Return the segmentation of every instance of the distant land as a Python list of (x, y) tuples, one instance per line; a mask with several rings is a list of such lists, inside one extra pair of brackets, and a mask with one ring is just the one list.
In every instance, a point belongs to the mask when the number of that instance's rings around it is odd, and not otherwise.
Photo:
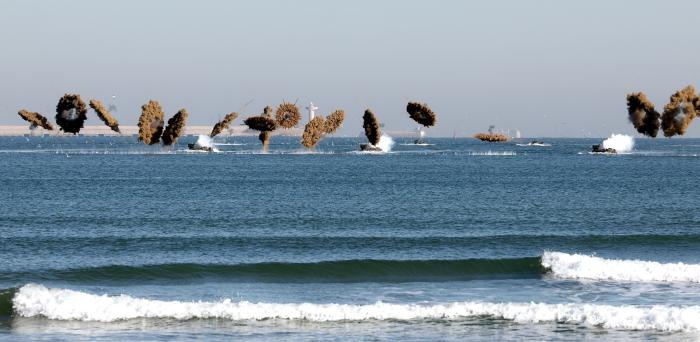
[[(34, 131), (30, 130), (28, 125), (0, 125), (0, 136), (51, 135), (60, 135), (71, 136), (72, 134), (67, 133), (57, 130), (50, 131), (40, 128), (35, 129)], [(79, 136), (97, 136), (101, 135), (108, 136), (116, 136), (121, 135), (125, 136), (138, 135), (138, 126), (119, 126), (121, 134), (112, 131), (109, 127), (102, 125), (86, 126), (80, 130)], [(247, 126), (237, 125), (223, 132), (218, 136), (257, 136), (259, 131), (249, 130)], [(184, 135), (207, 135), (212, 131), (212, 126), (186, 126)], [(302, 128), (282, 129), (276, 130), (271, 134), (281, 136), (301, 136), (303, 132), (303, 127)], [(414, 131), (384, 131), (389, 135), (393, 137), (414, 137), (418, 134)], [(361, 126), (357, 131), (357, 137), (361, 135)], [(348, 136), (346, 135), (335, 135), (338, 136)]]

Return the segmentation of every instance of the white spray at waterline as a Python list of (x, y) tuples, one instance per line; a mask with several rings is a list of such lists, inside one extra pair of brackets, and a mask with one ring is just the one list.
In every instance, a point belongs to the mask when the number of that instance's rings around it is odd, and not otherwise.
[(380, 139), (376, 147), (380, 148), (383, 152), (387, 153), (391, 151), (395, 143), (392, 137), (384, 134), (380, 137)]
[(612, 148), (616, 150), (616, 152), (630, 152), (634, 147), (634, 139), (632, 136), (621, 134), (612, 134), (609, 138), (605, 139), (602, 143), (602, 149)]
[(199, 135), (197, 140), (195, 143), (195, 147), (199, 147), (200, 148), (204, 147), (213, 149), (211, 150), (217, 152), (220, 151), (214, 146), (213, 139), (210, 137), (206, 135)]

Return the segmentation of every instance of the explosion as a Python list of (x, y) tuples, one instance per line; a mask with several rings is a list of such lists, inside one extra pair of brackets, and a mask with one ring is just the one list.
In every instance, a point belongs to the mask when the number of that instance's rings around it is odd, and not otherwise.
[(664, 136), (669, 137), (676, 135), (683, 135), (692, 121), (697, 115), (697, 110), (700, 109), (700, 101), (693, 86), (688, 86), (670, 96), (670, 103), (665, 106), (661, 119), (661, 126), (664, 132)]
[(509, 137), (503, 134), (495, 133), (479, 133), (474, 135), (474, 138), (476, 138), (482, 141), (491, 142), (504, 142), (509, 140)]
[(376, 118), (373, 112), (368, 108), (363, 115), (363, 127), (367, 138), (370, 144), (376, 146), (379, 142), (381, 135), (381, 131), (379, 123)]
[(342, 124), (344, 120), (345, 116), (345, 112), (340, 109), (336, 110), (326, 117), (323, 130), (325, 134), (331, 134), (335, 132)]
[(262, 143), (264, 148), (267, 148), (269, 145), (269, 140), (272, 131), (274, 131), (277, 127), (277, 123), (272, 117), (271, 113), (272, 111), (271, 107), (267, 106), (264, 110), (263, 114), (258, 116), (254, 116), (247, 118), (244, 122), (250, 129), (260, 131), (259, 138)]
[(164, 119), (164, 114), (160, 105), (157, 101), (151, 100), (148, 103), (142, 106), (142, 113), (139, 119), (138, 125), (139, 129), (139, 139), (150, 146), (159, 142), (163, 131)]
[(659, 118), (662, 116), (655, 110), (654, 104), (650, 102), (644, 93), (638, 91), (638, 93), (627, 94), (627, 103), (630, 123), (631, 121), (638, 132), (651, 137), (656, 137), (660, 126)]
[(414, 102), (409, 102), (406, 109), (412, 119), (421, 125), (426, 127), (430, 127), (435, 125), (437, 119), (436, 115), (426, 104)]
[(188, 116), (188, 112), (183, 108), (178, 111), (173, 117), (168, 120), (168, 124), (163, 132), (162, 137), (163, 144), (167, 146), (171, 145), (177, 142), (178, 137), (182, 135), (186, 122)]
[(40, 114), (35, 112), (31, 112), (23, 109), (18, 112), (18, 113), (21, 118), (26, 121), (30, 123), (32, 129), (36, 127), (41, 127), (47, 130), (53, 130), (54, 128), (48, 120), (48, 119)]
[(306, 124), (302, 137), (302, 145), (308, 148), (314, 147), (320, 140), (325, 132), (326, 126), (326, 120), (321, 116), (316, 116)]
[(278, 106), (275, 115), (276, 125), (285, 129), (292, 128), (298, 125), (301, 119), (301, 115), (299, 109), (295, 104), (284, 102)]
[(209, 136), (213, 138), (214, 137), (219, 134), (223, 131), (229, 128), (230, 124), (240, 115), (236, 112), (232, 112), (227, 115), (220, 121), (215, 124)]
[(84, 121), (87, 119), (86, 112), (87, 114), (87, 107), (78, 94), (66, 94), (60, 98), (56, 108), (57, 113), (55, 117), (57, 125), (61, 127), (64, 132), (76, 134), (83, 128)]
[(89, 102), (89, 106), (96, 112), (98, 117), (109, 127), (115, 132), (120, 133), (119, 124), (117, 120), (113, 117), (105, 106), (99, 100), (91, 99)]

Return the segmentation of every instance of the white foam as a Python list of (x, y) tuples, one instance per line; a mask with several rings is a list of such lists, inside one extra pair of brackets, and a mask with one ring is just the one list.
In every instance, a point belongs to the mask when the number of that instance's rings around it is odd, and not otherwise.
[(471, 156), (516, 156), (517, 154), (516, 152), (512, 151), (494, 151), (488, 150), (490, 151), (470, 151), (469, 154)]
[(237, 320), (288, 319), (292, 320), (325, 321), (406, 320), (437, 319), (457, 320), (478, 316), (485, 316), (525, 323), (551, 322), (580, 324), (618, 329), (677, 331), (700, 331), (700, 306), (676, 307), (663, 305), (642, 307), (571, 303), (566, 304), (457, 302), (445, 304), (392, 304), (379, 302), (365, 305), (341, 304), (291, 303), (284, 304), (268, 303), (235, 302), (228, 299), (218, 302), (193, 302), (152, 300), (136, 298), (126, 295), (115, 296), (97, 295), (65, 289), (53, 289), (37, 284), (29, 284), (20, 288), (13, 300), (14, 310), (22, 317), (42, 316), (50, 319), (109, 322), (140, 318), (168, 318), (181, 320), (215, 318)]
[(624, 152), (630, 152), (634, 147), (634, 139), (632, 136), (620, 134), (613, 134), (602, 142), (602, 146), (604, 149), (611, 148), (615, 149), (617, 153)]
[(550, 269), (554, 276), (562, 278), (579, 279), (652, 282), (650, 281), (669, 282), (700, 282), (700, 265), (679, 263), (661, 263), (649, 261), (608, 259), (592, 256), (577, 254), (570, 254), (558, 252), (545, 252), (542, 257), (542, 265)]

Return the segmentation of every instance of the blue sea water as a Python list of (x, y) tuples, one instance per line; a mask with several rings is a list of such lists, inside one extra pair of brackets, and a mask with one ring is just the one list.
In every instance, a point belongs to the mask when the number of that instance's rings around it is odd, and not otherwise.
[(632, 152), (598, 156), (587, 152), (602, 139), (545, 139), (551, 146), (522, 146), (527, 140), (493, 144), (470, 139), (430, 138), (428, 147), (412, 145), (410, 139), (399, 139), (390, 153), (359, 153), (360, 138), (325, 138), (313, 151), (306, 150), (292, 137), (273, 137), (269, 152), (263, 153), (256, 137), (219, 137), (219, 153), (188, 152), (184, 146), (197, 137), (185, 137), (173, 148), (140, 145), (134, 137), (0, 137), (0, 307), (0, 340), (146, 340), (201, 339), (298, 340), (694, 340), (700, 338), (700, 221), (698, 194), (700, 139), (638, 139)]

